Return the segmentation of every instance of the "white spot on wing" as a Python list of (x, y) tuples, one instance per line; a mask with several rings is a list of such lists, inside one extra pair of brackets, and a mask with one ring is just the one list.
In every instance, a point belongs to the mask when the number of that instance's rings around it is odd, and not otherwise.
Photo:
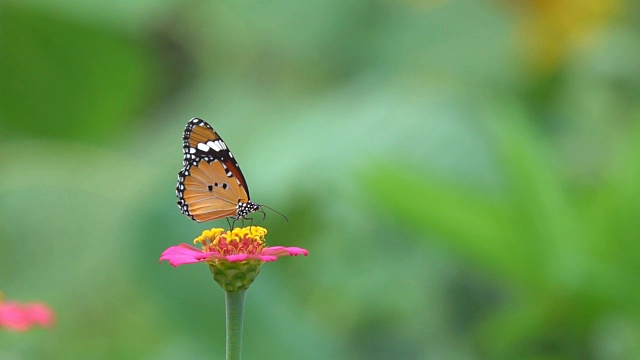
[(198, 143), (197, 146), (198, 149), (204, 152), (208, 151), (210, 147), (203, 143)]
[(207, 143), (207, 147), (208, 146), (217, 152), (218, 151), (220, 151), (220, 147), (219, 146), (218, 141), (208, 141)]
[(215, 140), (217, 141), (208, 141), (206, 144), (207, 146), (218, 152), (222, 150), (227, 148), (226, 147), (223, 141), (219, 140)]

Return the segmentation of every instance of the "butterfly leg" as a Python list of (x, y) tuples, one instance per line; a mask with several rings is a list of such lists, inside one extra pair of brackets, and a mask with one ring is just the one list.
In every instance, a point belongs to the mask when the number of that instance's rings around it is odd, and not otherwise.
[(253, 225), (253, 221), (254, 219), (252, 218), (242, 218), (243, 228), (245, 225), (245, 220), (249, 220), (250, 222), (249, 228), (250, 227), (251, 229)]

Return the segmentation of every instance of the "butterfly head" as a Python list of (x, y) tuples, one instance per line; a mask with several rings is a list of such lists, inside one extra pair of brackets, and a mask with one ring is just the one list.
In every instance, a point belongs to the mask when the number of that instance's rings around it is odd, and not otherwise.
[(245, 203), (240, 202), (237, 206), (237, 212), (233, 219), (236, 220), (241, 219), (245, 219), (247, 215), (253, 212), (259, 212), (263, 214), (262, 220), (266, 219), (266, 214), (263, 208), (268, 209), (283, 217), (287, 223), (289, 219), (283, 214), (270, 207), (265, 205), (257, 204), (250, 200)]
[(233, 216), (234, 220), (242, 219), (246, 218), (247, 215), (253, 212), (262, 212), (264, 216), (264, 212), (261, 208), (261, 206), (255, 203), (250, 200), (246, 201), (248, 202), (239, 202), (237, 206), (237, 211), (235, 216)]

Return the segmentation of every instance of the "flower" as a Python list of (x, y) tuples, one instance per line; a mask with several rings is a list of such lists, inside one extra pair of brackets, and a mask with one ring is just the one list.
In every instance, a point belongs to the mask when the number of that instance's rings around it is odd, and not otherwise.
[(49, 327), (53, 324), (54, 316), (52, 311), (47, 305), (40, 303), (27, 303), (23, 304), (12, 301), (7, 301), (3, 302), (0, 295), (0, 329), (6, 329), (14, 331), (27, 331), (31, 326), (36, 325), (45, 327)]
[(516, 24), (519, 40), (517, 44), (523, 51), (525, 58), (536, 70), (549, 73), (554, 71), (575, 52), (585, 48), (593, 47), (598, 38), (595, 34), (602, 32), (602, 28), (613, 23), (618, 19), (617, 15), (626, 10), (625, 2), (617, 0), (556, 0), (552, 1), (544, 0), (523, 0), (516, 2), (503, 2), (510, 7), (516, 5)]
[(160, 258), (160, 262), (167, 260), (174, 267), (185, 264), (204, 262), (208, 264), (215, 280), (227, 291), (246, 290), (259, 273), (259, 267), (262, 263), (274, 261), (281, 256), (287, 256), (308, 255), (308, 251), (302, 248), (277, 246), (273, 247), (266, 247), (265, 237), (267, 230), (257, 225), (243, 228), (235, 228), (229, 231), (219, 228), (204, 231), (201, 235), (194, 240), (194, 244), (201, 244), (200, 248), (184, 244), (173, 246), (164, 251)]

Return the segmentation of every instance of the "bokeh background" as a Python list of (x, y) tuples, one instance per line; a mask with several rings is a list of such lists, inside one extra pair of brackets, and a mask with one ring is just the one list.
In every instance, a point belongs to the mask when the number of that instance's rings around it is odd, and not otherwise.
[(265, 266), (246, 296), (244, 355), (245, 359), (640, 359), (640, 28), (638, 4), (619, 0), (384, 0), (158, 1), (2, 0), (0, 10), (0, 289), (8, 300), (48, 302), (59, 318), (54, 329), (0, 334), (0, 359), (224, 359), (224, 296), (203, 264), (174, 268), (157, 260), (164, 248), (194, 239), (202, 230), (227, 222), (197, 224), (179, 213), (174, 190), (181, 159), (181, 135), (188, 118), (196, 116), (207, 120), (220, 132), (240, 162), (255, 200), (289, 215), (289, 224), (273, 213), (261, 224), (269, 229), (269, 244), (307, 247), (310, 257), (286, 258)]

